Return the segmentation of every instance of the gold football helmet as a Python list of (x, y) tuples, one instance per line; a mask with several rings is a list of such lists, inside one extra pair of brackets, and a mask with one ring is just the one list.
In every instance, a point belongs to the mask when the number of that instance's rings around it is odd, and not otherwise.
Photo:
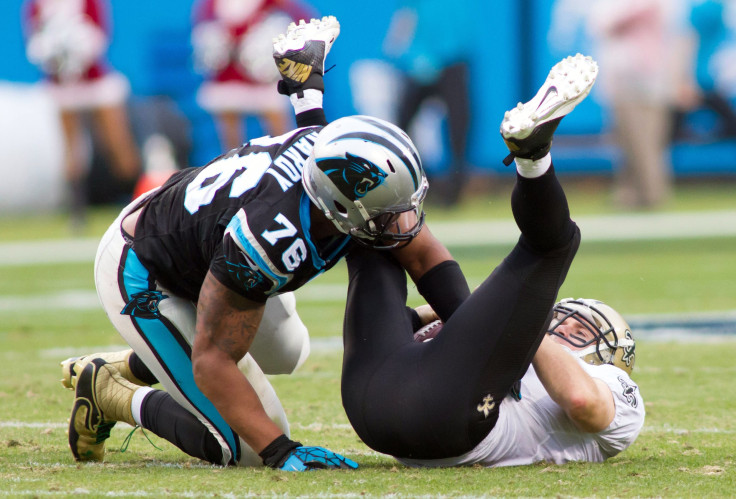
[[(561, 338), (575, 348), (573, 352), (587, 363), (596, 365), (605, 364), (610, 364), (620, 368), (630, 374), (633, 369), (635, 361), (635, 342), (628, 324), (622, 316), (611, 307), (600, 301), (592, 299), (578, 299), (566, 298), (557, 303), (554, 308), (553, 318), (548, 329), (548, 333)], [(555, 331), (560, 324), (570, 318), (576, 320), (580, 325), (592, 334), (592, 338), (572, 338), (564, 336)]]

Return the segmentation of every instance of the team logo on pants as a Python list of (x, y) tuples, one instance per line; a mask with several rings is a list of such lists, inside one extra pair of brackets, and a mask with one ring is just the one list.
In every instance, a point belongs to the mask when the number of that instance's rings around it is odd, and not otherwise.
[(128, 315), (140, 318), (153, 319), (160, 317), (159, 306), (160, 301), (169, 297), (159, 291), (147, 290), (131, 295), (130, 299), (121, 312), (122, 315)]
[(482, 403), (477, 405), (477, 411), (483, 413), (486, 419), (490, 413), (495, 408), (496, 404), (492, 396), (489, 394), (482, 399)]

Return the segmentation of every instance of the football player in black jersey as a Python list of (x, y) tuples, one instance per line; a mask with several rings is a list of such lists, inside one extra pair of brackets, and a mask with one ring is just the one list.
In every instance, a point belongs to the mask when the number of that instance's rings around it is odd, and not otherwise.
[(554, 301), (580, 244), (580, 231), (570, 217), (566, 196), (555, 174), (549, 150), (559, 121), (589, 94), (599, 70), (594, 60), (577, 54), (556, 65), (534, 99), (506, 113), (500, 131), (511, 153), (505, 162), (515, 161), (517, 173), (510, 206), (522, 236), (509, 254), (447, 321), (436, 321), (415, 333), (405, 307), (407, 294), (405, 273), (390, 256), (376, 252), (354, 251), (346, 257), (350, 281), (345, 315), (342, 396), (345, 412), (360, 438), (372, 449), (390, 455), (411, 466), (440, 467), (469, 465), (500, 466), (528, 464), (535, 462), (602, 461), (631, 445), (644, 424), (645, 407), (637, 386), (629, 377), (635, 360), (635, 344), (627, 323), (616, 310), (594, 299)]
[[(262, 372), (291, 372), (305, 357), (306, 332), (294, 310), (290, 293), (333, 265), (356, 246), (388, 251), (406, 270), (433, 309), (445, 320), (469, 294), (467, 283), (448, 250), (425, 227), (422, 206), (428, 184), (416, 149), (407, 135), (389, 122), (365, 116), (349, 116), (328, 124), (322, 108), (324, 60), (340, 29), (334, 16), (292, 26), (274, 44), (274, 57), (282, 77), (277, 90), (288, 96), (295, 108), (298, 128), (282, 136), (257, 138), (201, 167), (178, 172), (160, 188), (138, 198), (121, 213), (101, 241), (95, 265), (95, 284), (109, 318), (134, 351), (71, 358), (62, 363), (63, 383), (77, 392), (69, 427), (69, 444), (76, 460), (103, 460), (105, 440), (117, 420), (151, 430), (191, 455), (216, 464), (262, 464), (279, 469), (354, 468), (357, 464), (322, 447), (306, 447), (290, 439), (283, 409)], [(159, 381), (167, 391), (149, 388)], [(295, 328), (298, 340), (290, 341)]]

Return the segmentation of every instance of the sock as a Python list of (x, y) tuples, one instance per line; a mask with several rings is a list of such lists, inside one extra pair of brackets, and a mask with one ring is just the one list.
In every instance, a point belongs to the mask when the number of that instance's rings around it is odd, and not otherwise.
[(516, 222), (522, 233), (522, 237), (535, 251), (546, 252), (567, 246), (575, 233), (576, 227), (570, 218), (569, 208), (565, 194), (555, 174), (554, 167), (550, 166), (546, 172), (535, 178), (524, 177), (519, 172), (511, 197), (512, 211)]
[(158, 384), (158, 380), (138, 356), (134, 351), (129, 357), (128, 364), (131, 374), (141, 381), (149, 385)]
[(151, 392), (155, 390), (149, 387), (142, 387), (135, 391), (131, 404), (131, 407), (133, 418), (138, 425), (142, 427), (141, 410), (145, 397)]
[(297, 94), (288, 95), (297, 115), (303, 112), (315, 109), (322, 109), (323, 101), (323, 94), (321, 91), (314, 89), (307, 89), (303, 91), (303, 97), (300, 98)]
[[(217, 465), (223, 465), (223, 453), (222, 448), (216, 438), (199, 419), (180, 405), (166, 392), (162, 390), (150, 389), (141, 402), (139, 415), (141, 427), (148, 430), (170, 442), (189, 455)], [(238, 456), (234, 456), (235, 461)]]
[(326, 126), (328, 123), (325, 116), (323, 109), (319, 108), (320, 109), (312, 109), (308, 111), (303, 112), (296, 115), (296, 119), (297, 127), (299, 128), (317, 126)]
[(551, 156), (549, 153), (542, 158), (538, 160), (536, 160), (521, 158), (514, 158), (517, 170), (517, 171), (522, 177), (529, 178), (537, 178), (543, 175), (549, 168), (551, 164)]

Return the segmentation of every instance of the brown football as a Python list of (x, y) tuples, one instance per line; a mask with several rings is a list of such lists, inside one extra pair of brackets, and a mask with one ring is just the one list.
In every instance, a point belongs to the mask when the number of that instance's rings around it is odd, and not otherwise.
[(436, 320), (424, 326), (414, 333), (414, 341), (419, 342), (424, 342), (429, 341), (436, 337), (438, 333), (442, 330), (443, 324), (441, 320)]

